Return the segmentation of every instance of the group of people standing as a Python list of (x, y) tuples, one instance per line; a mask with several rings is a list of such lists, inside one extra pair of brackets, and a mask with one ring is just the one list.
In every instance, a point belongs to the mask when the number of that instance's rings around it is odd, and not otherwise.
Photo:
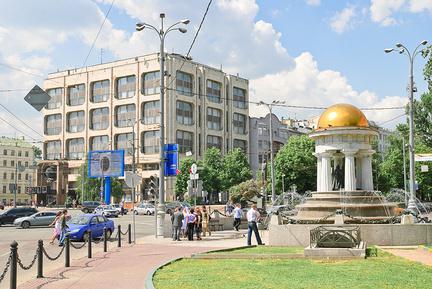
[(57, 238), (59, 241), (59, 246), (63, 246), (66, 236), (67, 230), (68, 232), (68, 227), (67, 222), (69, 219), (68, 211), (65, 209), (61, 211), (58, 211), (55, 218), (51, 224), (50, 223), (50, 227), (54, 226), (53, 233), (50, 243), (50, 244), (54, 244), (54, 242)]
[(192, 208), (184, 207), (182, 211), (180, 207), (176, 207), (174, 212), (171, 217), (172, 226), (173, 230), (172, 235), (173, 241), (180, 241), (181, 236), (188, 239), (190, 241), (194, 241), (194, 234), (196, 234), (196, 239), (202, 241), (201, 234), (205, 237), (207, 232), (211, 237), (211, 232), (209, 227), (209, 223), (211, 218), (209, 212), (204, 204), (201, 208), (199, 207)]

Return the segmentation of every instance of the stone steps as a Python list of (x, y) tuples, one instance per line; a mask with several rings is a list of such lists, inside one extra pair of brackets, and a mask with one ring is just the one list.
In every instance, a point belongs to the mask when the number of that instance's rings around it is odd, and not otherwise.
[(387, 207), (391, 208), (395, 207), (398, 203), (366, 203), (368, 204), (362, 203), (358, 203), (352, 204), (342, 203), (338, 202), (340, 203), (332, 203), (326, 204), (320, 203), (318, 204), (306, 203), (299, 205), (296, 206), (296, 209), (300, 210), (306, 208), (334, 208), (338, 209), (345, 208), (372, 208)]

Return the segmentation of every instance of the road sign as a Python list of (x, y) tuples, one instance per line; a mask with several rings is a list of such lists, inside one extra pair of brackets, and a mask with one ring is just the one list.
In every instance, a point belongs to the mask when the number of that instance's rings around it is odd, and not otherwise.
[(35, 85), (25, 97), (24, 100), (36, 109), (36, 110), (41, 111), (48, 103), (51, 98), (44, 90), (37, 85)]
[(115, 177), (124, 176), (124, 150), (114, 150), (112, 151), (109, 150), (105, 151), (90, 151), (88, 157), (88, 175), (90, 178)]
[(133, 188), (137, 186), (137, 185), (141, 183), (142, 177), (139, 175), (129, 171), (126, 171), (125, 174), (125, 181), (127, 185), (131, 188)]
[(199, 174), (190, 174), (190, 180), (198, 180), (199, 178)]
[(167, 176), (177, 176), (178, 164), (178, 144), (165, 144), (164, 147), (164, 155), (165, 159), (164, 166), (164, 175)]
[(429, 170), (429, 169), (428, 165), (421, 165), (421, 172), (428, 172)]
[(196, 174), (197, 173), (197, 169), (198, 169), (196, 164), (194, 162), (191, 166), (191, 172), (192, 174)]

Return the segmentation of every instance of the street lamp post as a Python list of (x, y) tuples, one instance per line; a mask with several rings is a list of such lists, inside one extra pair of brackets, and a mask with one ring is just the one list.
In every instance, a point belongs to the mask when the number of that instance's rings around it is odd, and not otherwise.
[(415, 182), (414, 159), (414, 125), (413, 114), (414, 116), (413, 107), (413, 93), (417, 90), (414, 86), (413, 71), (413, 65), (415, 57), (423, 50), (419, 50), (420, 47), (426, 45), (428, 41), (423, 40), (415, 49), (412, 55), (410, 52), (403, 44), (399, 43), (396, 44), (396, 48), (392, 48), (384, 49), (385, 53), (389, 53), (395, 51), (399, 52), (399, 54), (406, 54), (409, 59), (409, 81), (407, 89), (409, 93), (409, 163), (410, 167), (409, 168), (410, 180), (409, 184), (410, 188), (410, 196), (407, 210), (414, 212), (416, 207), (415, 200), (416, 196), (415, 187)]
[(157, 210), (157, 236), (163, 236), (164, 234), (165, 204), (164, 206), (165, 199), (165, 195), (164, 172), (164, 165), (165, 161), (164, 150), (164, 95), (165, 89), (164, 85), (165, 71), (165, 62), (164, 43), (166, 35), (170, 32), (176, 30), (180, 31), (181, 33), (185, 33), (188, 31), (184, 28), (179, 27), (175, 27), (180, 24), (187, 24), (191, 21), (187, 19), (178, 21), (170, 26), (164, 31), (164, 23), (165, 13), (160, 13), (161, 24), (160, 29), (158, 29), (152, 25), (145, 23), (136, 23), (136, 31), (141, 31), (147, 28), (152, 30), (156, 32), (160, 39), (160, 153), (159, 176), (159, 202)]
[(271, 102), (273, 103), (266, 103), (262, 101), (259, 102), (258, 105), (264, 105), (268, 107), (270, 114), (269, 120), (270, 140), (270, 157), (271, 177), (272, 198), (273, 205), (276, 199), (275, 188), (274, 163), (273, 142), (272, 114), (272, 110), (274, 105), (286, 103), (283, 101), (275, 101), (275, 100)]

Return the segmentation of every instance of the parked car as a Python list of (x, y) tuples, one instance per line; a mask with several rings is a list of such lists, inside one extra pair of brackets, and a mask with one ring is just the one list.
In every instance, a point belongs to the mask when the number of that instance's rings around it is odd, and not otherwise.
[(16, 219), (22, 217), (29, 216), (37, 212), (38, 212), (35, 208), (29, 207), (18, 207), (16, 208), (12, 208), (7, 210), (0, 214), (0, 225), (7, 224), (13, 224), (15, 220)]
[(96, 207), (100, 206), (101, 204), (100, 202), (94, 201), (84, 201), (82, 205), (82, 209), (81, 210), (85, 213), (92, 213)]
[(108, 217), (118, 217), (118, 213), (117, 209), (113, 207), (110, 205), (100, 205), (94, 209), (94, 213), (97, 214), (99, 214)]
[[(112, 204), (110, 205), (118, 211), (118, 214), (122, 214), (122, 206), (121, 208), (120, 204)], [(127, 209), (123, 208), (123, 214), (127, 214)]]
[(51, 224), (54, 220), (56, 216), (56, 212), (39, 212), (32, 215), (26, 217), (22, 217), (15, 219), (14, 224), (15, 226), (20, 227), (26, 229), (32, 226), (47, 226)]
[(134, 214), (137, 215), (153, 215), (155, 212), (155, 206), (151, 204), (147, 203), (143, 203), (145, 204), (141, 204), (136, 207), (135, 206)]
[(114, 222), (108, 219), (104, 216), (96, 214), (81, 214), (73, 217), (67, 224), (69, 228), (69, 235), (71, 240), (80, 240), (87, 241), (89, 237), (88, 231), (91, 231), (92, 238), (99, 238), (103, 236), (103, 229), (107, 227), (107, 237), (110, 237), (114, 231)]
[(174, 211), (176, 207), (178, 207), (182, 209), (186, 207), (190, 208), (191, 207), (189, 203), (185, 202), (174, 201), (166, 204), (166, 209), (165, 209), (167, 214), (172, 214)]

